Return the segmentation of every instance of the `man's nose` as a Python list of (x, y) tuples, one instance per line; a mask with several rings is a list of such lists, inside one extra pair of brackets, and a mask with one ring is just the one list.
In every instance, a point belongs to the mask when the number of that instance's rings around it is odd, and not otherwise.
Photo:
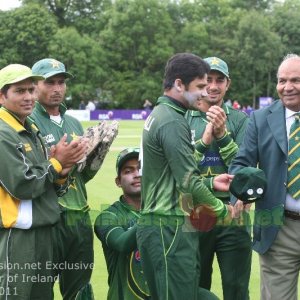
[(288, 81), (287, 80), (284, 86), (285, 91), (286, 90), (290, 90), (294, 88), (294, 86), (292, 82)]
[(26, 90), (24, 94), (24, 100), (30, 100), (34, 99), (34, 93), (28, 90)]
[(211, 81), (208, 86), (209, 91), (210, 90), (217, 89), (217, 85), (215, 81)]

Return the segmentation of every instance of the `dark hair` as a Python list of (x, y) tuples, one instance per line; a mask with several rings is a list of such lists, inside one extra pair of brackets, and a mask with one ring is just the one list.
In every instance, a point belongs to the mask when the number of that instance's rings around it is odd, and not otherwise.
[(7, 92), (11, 85), (9, 84), (5, 85), (1, 88), (1, 93), (6, 96), (7, 96)]
[(202, 59), (198, 56), (191, 53), (178, 53), (171, 57), (168, 61), (165, 67), (164, 79), (163, 86), (166, 91), (172, 88), (176, 79), (181, 79), (182, 83), (186, 86), (192, 81), (197, 78), (202, 78), (209, 73), (210, 69), (209, 64)]

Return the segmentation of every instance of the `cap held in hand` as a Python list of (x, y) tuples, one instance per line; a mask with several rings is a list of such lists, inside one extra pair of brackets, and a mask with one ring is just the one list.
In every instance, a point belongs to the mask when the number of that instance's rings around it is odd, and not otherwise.
[(264, 171), (258, 168), (249, 167), (245, 167), (237, 172), (234, 177), (230, 185), (230, 192), (236, 197), (245, 203), (255, 202), (263, 198), (267, 185), (267, 180)]

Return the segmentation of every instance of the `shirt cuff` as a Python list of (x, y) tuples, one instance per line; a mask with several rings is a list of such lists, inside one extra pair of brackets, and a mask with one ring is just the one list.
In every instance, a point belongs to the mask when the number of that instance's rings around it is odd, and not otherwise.
[(227, 131), (226, 131), (225, 135), (219, 139), (216, 139), (216, 142), (219, 148), (223, 148), (227, 146), (232, 140), (231, 136), (229, 135)]
[(56, 159), (54, 158), (52, 158), (48, 161), (50, 161), (53, 167), (57, 173), (60, 173), (62, 170), (62, 166), (60, 162)]
[(205, 153), (206, 151), (209, 147), (210, 146), (206, 144), (201, 140), (203, 139), (199, 139), (199, 140), (195, 142), (195, 147), (197, 151), (201, 153)]

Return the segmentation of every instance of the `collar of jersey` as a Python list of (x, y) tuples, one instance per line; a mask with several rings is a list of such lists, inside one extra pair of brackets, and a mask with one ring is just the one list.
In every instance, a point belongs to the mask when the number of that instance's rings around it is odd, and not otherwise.
[[(37, 110), (50, 118), (49, 114), (48, 113), (44, 107), (37, 101), (35, 103), (35, 107)], [(62, 102), (59, 106), (59, 110), (62, 117), (63, 116), (67, 110), (67, 108)]]
[(121, 196), (119, 200), (122, 206), (123, 206), (136, 216), (139, 217), (140, 217), (139, 211), (135, 209), (136, 208), (132, 206), (128, 204), (127, 204), (123, 198), (123, 196)]
[(184, 115), (187, 110), (180, 102), (175, 99), (172, 98), (168, 96), (163, 96), (158, 98), (157, 104), (161, 104), (166, 105), (171, 107), (175, 110)]
[(5, 108), (3, 107), (1, 107), (0, 112), (0, 119), (1, 119), (11, 127), (18, 132), (24, 131), (26, 130), (24, 126), (21, 123), (18, 117), (14, 114)]

